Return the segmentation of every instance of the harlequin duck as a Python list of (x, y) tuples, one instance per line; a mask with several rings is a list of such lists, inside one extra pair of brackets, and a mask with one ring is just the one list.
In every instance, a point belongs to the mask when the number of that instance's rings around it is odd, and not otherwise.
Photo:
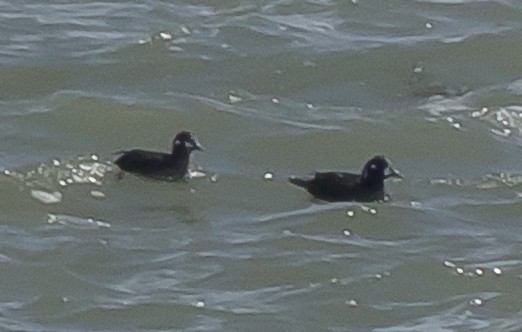
[(195, 137), (190, 132), (182, 131), (175, 136), (171, 153), (165, 153), (136, 149), (117, 152), (122, 154), (114, 163), (120, 168), (120, 172), (118, 178), (122, 178), (123, 172), (128, 172), (147, 177), (174, 180), (180, 179), (186, 176), (188, 170), (191, 152), (195, 150), (202, 150), (201, 146)]
[[(385, 199), (384, 186), (384, 180), (390, 177), (397, 177), (402, 178), (402, 175), (391, 167), (388, 161), (382, 156), (376, 156), (368, 161), (364, 167), (361, 175), (342, 172), (317, 172), (313, 175), (308, 177), (297, 177), (293, 176), (288, 179), (293, 184), (305, 188), (310, 194), (319, 199), (332, 202), (337, 201), (352, 201), (367, 202), (381, 200)], [(387, 174), (384, 173), (388, 170)]]

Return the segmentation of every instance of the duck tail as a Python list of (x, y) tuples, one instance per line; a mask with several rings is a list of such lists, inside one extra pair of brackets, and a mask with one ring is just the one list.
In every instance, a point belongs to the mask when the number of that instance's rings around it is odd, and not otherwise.
[(288, 178), (289, 182), (297, 186), (305, 188), (308, 186), (308, 180), (304, 178), (300, 178), (295, 176), (292, 176)]

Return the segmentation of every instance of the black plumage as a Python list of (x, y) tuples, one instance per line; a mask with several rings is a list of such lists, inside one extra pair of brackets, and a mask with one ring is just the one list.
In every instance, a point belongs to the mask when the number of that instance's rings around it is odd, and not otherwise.
[(316, 172), (314, 175), (306, 177), (290, 177), (289, 181), (293, 184), (304, 188), (315, 197), (327, 201), (350, 201), (369, 202), (385, 199), (384, 184), (384, 179), (391, 177), (402, 177), (397, 171), (392, 168), (387, 160), (382, 156), (376, 156), (366, 163), (361, 174), (355, 174), (343, 172)]
[(121, 151), (122, 155), (114, 162), (120, 169), (119, 177), (121, 178), (124, 172), (128, 172), (147, 177), (158, 178), (167, 178), (171, 180), (181, 179), (186, 176), (189, 167), (191, 151), (202, 150), (201, 146), (191, 133), (186, 131), (182, 131), (177, 134), (174, 139), (171, 153), (166, 153), (137, 149), (125, 151)]

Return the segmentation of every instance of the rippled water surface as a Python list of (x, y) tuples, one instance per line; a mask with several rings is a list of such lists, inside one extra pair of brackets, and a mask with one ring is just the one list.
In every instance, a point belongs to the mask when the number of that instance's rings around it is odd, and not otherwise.
[[(522, 174), (520, 153), (522, 138), (522, 3), (517, 0), (500, 0), (204, 1), (8, 1), (0, 2), (0, 331), (518, 331), (522, 330)], [(389, 203), (322, 203), (286, 181), (287, 176), (321, 170), (358, 170), (375, 154), (385, 154), (406, 178), (387, 182)], [(152, 181), (129, 175), (117, 180), (113, 152), (134, 147), (168, 151), (172, 137), (181, 129), (194, 131), (206, 150), (195, 154), (194, 167), (206, 175), (179, 182)]]

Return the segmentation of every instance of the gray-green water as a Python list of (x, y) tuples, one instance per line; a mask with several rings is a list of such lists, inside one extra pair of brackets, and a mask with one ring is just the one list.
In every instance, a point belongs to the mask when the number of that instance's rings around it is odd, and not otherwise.
[[(0, 331), (518, 331), (522, 330), (522, 172), (520, 164), (522, 114), (522, 3), (517, 0), (494, 0), (220, 1), (120, 1), (90, 2), (0, 0), (0, 172)], [(308, 194), (286, 183), (288, 175), (328, 169), (357, 171), (374, 154), (386, 154), (406, 179), (386, 183), (392, 201), (381, 204), (328, 204), (311, 199)], [(119, 182), (110, 167), (114, 152), (132, 146), (166, 151), (174, 134), (183, 128), (193, 131), (207, 150), (195, 155), (196, 162), (209, 176), (179, 183), (149, 181), (128, 175)], [(273, 181), (262, 178), (267, 171), (274, 174)]]

